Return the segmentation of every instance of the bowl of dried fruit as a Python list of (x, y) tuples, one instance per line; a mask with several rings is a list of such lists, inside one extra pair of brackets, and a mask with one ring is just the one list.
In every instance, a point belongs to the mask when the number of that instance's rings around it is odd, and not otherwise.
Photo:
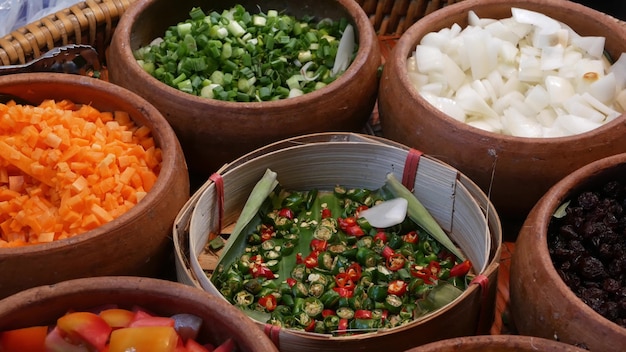
[(0, 298), (27, 288), (80, 277), (107, 275), (156, 275), (165, 269), (171, 246), (170, 230), (177, 212), (189, 197), (189, 180), (182, 150), (175, 134), (160, 112), (139, 96), (121, 87), (91, 77), (48, 73), (28, 73), (0, 77), (0, 91), (9, 101), (0, 105), (2, 117), (0, 139), (0, 190), (2, 194), (0, 216)]
[(32, 288), (0, 300), (0, 351), (77, 351), (118, 352), (139, 351), (162, 352), (185, 351), (223, 351), (271, 352), (277, 350), (273, 344), (251, 320), (235, 308), (216, 298), (199, 290), (177, 283), (158, 279), (127, 276), (121, 277), (112, 276), (69, 280), (57, 284)]
[(142, 95), (161, 111), (178, 135), (191, 170), (208, 176), (224, 164), (263, 145), (300, 134), (328, 131), (360, 131), (370, 115), (377, 96), (380, 53), (374, 30), (359, 3), (345, 0), (291, 3), (287, 1), (209, 1), (188, 0), (176, 3), (165, 0), (152, 0), (137, 3), (122, 16), (112, 39), (107, 61), (111, 81)]
[(623, 284), (626, 243), (624, 236), (624, 204), (626, 189), (623, 181), (626, 170), (626, 154), (619, 154), (590, 163), (568, 175), (551, 188), (532, 209), (519, 234), (511, 264), (510, 281), (511, 310), (514, 324), (521, 334), (550, 338), (585, 347), (593, 351), (609, 351), (626, 343), (626, 312), (624, 308), (626, 288)]
[(610, 16), (570, 1), (549, 1), (467, 0), (445, 7), (425, 17), (403, 33), (390, 58), (385, 64), (381, 80), (379, 106), (382, 129), (385, 136), (433, 155), (457, 168), (477, 183), (491, 198), (503, 218), (516, 218), (522, 222), (528, 212), (549, 187), (574, 170), (599, 158), (626, 151), (626, 145), (619, 142), (624, 138), (625, 128), (623, 115), (624, 81), (622, 52), (626, 52), (626, 27)]

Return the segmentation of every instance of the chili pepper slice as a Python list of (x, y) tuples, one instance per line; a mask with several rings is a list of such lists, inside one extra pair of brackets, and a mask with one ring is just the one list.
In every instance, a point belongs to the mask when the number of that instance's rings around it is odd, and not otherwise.
[(374, 242), (379, 241), (383, 243), (386, 243), (388, 239), (386, 233), (382, 231), (380, 231), (376, 233), (376, 234), (373, 238)]
[(355, 284), (351, 277), (349, 273), (345, 272), (341, 272), (343, 273), (340, 273), (335, 276), (335, 280), (337, 287), (342, 288), (350, 289), (350, 290), (354, 289), (355, 285)]
[(348, 235), (356, 237), (361, 237), (365, 235), (365, 233), (361, 227), (359, 225), (355, 224), (356, 225), (349, 226), (344, 232)]
[(289, 218), (287, 219), (293, 220), (295, 214), (293, 210), (289, 208), (283, 208), (279, 211), (278, 215), (282, 217)]
[(297, 280), (293, 278), (290, 277), (286, 279), (286, 283), (290, 286), (288, 287), (293, 287), (297, 282)]
[(323, 208), (321, 212), (321, 218), (323, 219), (332, 217), (332, 211), (328, 208)]
[(388, 246), (386, 246), (382, 249), (381, 254), (384, 258), (388, 259), (393, 255), (395, 254), (395, 250)]
[(332, 309), (324, 309), (322, 312), (322, 317), (326, 318), (326, 317), (330, 316), (335, 315), (335, 311)]
[(405, 294), (407, 291), (408, 284), (403, 280), (394, 280), (389, 283), (387, 292), (389, 293), (387, 294), (392, 294), (397, 296), (401, 296)]
[(349, 323), (348, 319), (344, 318), (341, 318), (339, 321), (338, 327), (337, 329), (339, 334), (345, 334), (348, 329)]
[(301, 264), (305, 261), (304, 260), (301, 253), (297, 253), (296, 256), (296, 264)]
[(343, 287), (333, 287), (333, 290), (337, 292), (341, 297), (349, 298), (353, 296), (354, 293), (352, 289), (347, 288)]
[(466, 260), (456, 265), (450, 269), (450, 277), (457, 277), (466, 275), (468, 273), (472, 266), (471, 262), (468, 260)]
[(354, 314), (354, 318), (359, 319), (371, 319), (372, 317), (372, 312), (371, 310), (359, 309), (357, 310), (356, 310)]
[(319, 252), (326, 251), (327, 247), (328, 247), (328, 243), (326, 240), (322, 240), (314, 238), (314, 239), (311, 240), (310, 245), (311, 250), (315, 252)]
[(415, 231), (411, 231), (403, 235), (403, 241), (407, 243), (416, 244), (419, 242), (419, 237), (417, 232)]
[(356, 208), (354, 213), (356, 218), (360, 217), (360, 212), (369, 208), (367, 205), (361, 205)]
[(346, 272), (353, 282), (358, 282), (361, 277), (362, 273), (362, 269), (361, 265), (355, 262), (356, 263), (353, 263), (347, 268)]
[(398, 271), (399, 269), (403, 268), (406, 262), (406, 258), (400, 253), (394, 253), (394, 254), (388, 257), (387, 260), (387, 268), (392, 271)]
[(255, 262), (250, 267), (250, 273), (254, 278), (263, 277), (267, 278), (268, 279), (274, 279), (275, 277), (274, 273), (265, 265), (261, 263)]
[(277, 300), (275, 295), (271, 294), (267, 294), (259, 299), (258, 302), (260, 305), (268, 311), (273, 311), (277, 306)]
[(304, 263), (307, 268), (313, 268), (317, 267), (318, 263), (318, 252), (312, 252), (310, 255), (305, 258), (304, 259)]
[(347, 233), (347, 229), (352, 226), (357, 225), (357, 222), (355, 217), (347, 217), (345, 218), (339, 218), (338, 217), (337, 222), (341, 230)]

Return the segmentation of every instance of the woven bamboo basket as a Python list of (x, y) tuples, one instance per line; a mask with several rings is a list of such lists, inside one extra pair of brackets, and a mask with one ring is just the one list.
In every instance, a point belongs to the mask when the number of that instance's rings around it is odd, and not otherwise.
[[(406, 161), (409, 155), (409, 148), (379, 137), (348, 133), (323, 133), (297, 137), (272, 144), (246, 155), (221, 169), (219, 173), (223, 181), (223, 193), (211, 179), (192, 197), (181, 211), (175, 223), (174, 234), (178, 280), (222, 297), (204, 273), (207, 266), (200, 263), (198, 258), (203, 255), (209, 232), (226, 231), (236, 220), (252, 188), (268, 167), (278, 173), (279, 183), (288, 189), (330, 189), (337, 184), (353, 187), (378, 188), (384, 183), (385, 175), (391, 171), (401, 180), (410, 169)], [(360, 335), (346, 336), (332, 336), (277, 328), (257, 322), (273, 340), (281, 351), (302, 351), (387, 350), (400, 351), (426, 343), (452, 337), (487, 333), (492, 323), (501, 247), (501, 230), (499, 218), (486, 196), (473, 182), (448, 165), (427, 156), (422, 156), (419, 160), (414, 183), (415, 194), (454, 240), (473, 237), (476, 245), (488, 252), (488, 259), (481, 259), (466, 248), (461, 248), (480, 271), (478, 279), (454, 301), (442, 308), (404, 326)], [(220, 207), (220, 196), (224, 203)]]

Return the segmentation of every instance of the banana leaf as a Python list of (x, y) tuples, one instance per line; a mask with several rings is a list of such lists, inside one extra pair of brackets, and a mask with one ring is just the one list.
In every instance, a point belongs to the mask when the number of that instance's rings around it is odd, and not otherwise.
[(407, 212), (409, 218), (415, 222), (426, 231), (437, 241), (452, 253), (462, 260), (466, 260), (464, 256), (457, 247), (451, 240), (446, 232), (441, 227), (419, 200), (415, 196), (411, 191), (407, 189), (404, 185), (396, 179), (393, 173), (387, 174), (386, 182), (382, 189), (391, 193), (393, 196), (405, 198), (409, 202)]

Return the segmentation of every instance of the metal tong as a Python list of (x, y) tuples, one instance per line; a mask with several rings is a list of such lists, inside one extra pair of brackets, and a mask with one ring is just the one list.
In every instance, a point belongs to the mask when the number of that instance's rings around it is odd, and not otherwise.
[(91, 45), (73, 44), (57, 47), (45, 53), (41, 56), (24, 64), (0, 66), (0, 75), (30, 72), (51, 72), (75, 74), (85, 74), (92, 70), (96, 71), (102, 69), (97, 51)]

